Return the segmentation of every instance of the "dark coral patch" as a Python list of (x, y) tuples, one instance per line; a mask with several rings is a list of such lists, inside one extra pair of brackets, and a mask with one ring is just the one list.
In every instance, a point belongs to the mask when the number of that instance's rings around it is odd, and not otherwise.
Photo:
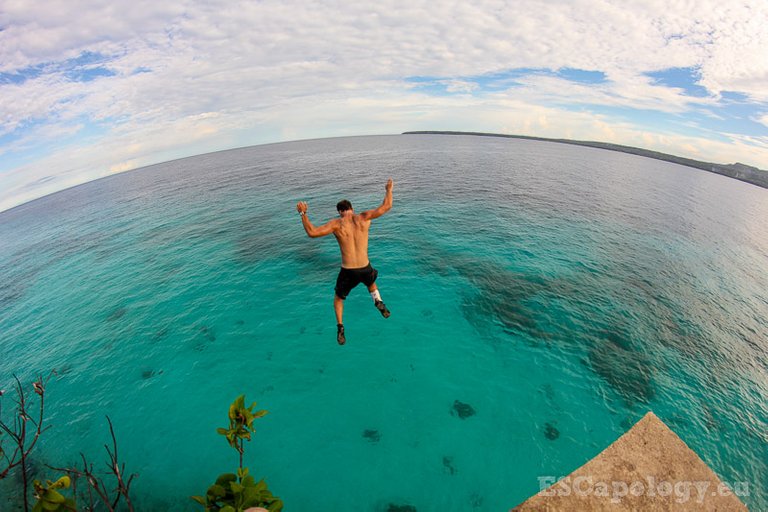
[(59, 376), (61, 376), (69, 374), (72, 370), (72, 365), (68, 363), (67, 363), (62, 366), (62, 367), (53, 369), (53, 373)]
[(201, 334), (207, 341), (212, 342), (216, 340), (216, 337), (215, 332), (213, 329), (206, 326), (201, 326), (199, 330)]
[(444, 471), (452, 475), (456, 474), (456, 469), (453, 465), (453, 457), (447, 456), (443, 456), (442, 463), (443, 463)]
[(544, 277), (540, 274), (512, 271), (491, 260), (467, 254), (451, 254), (437, 246), (421, 243), (420, 261), (433, 272), (440, 267), (446, 269), (444, 276), (454, 272), (473, 285), (474, 291), (466, 295), (461, 303), (462, 312), (467, 320), (483, 334), (491, 334), (498, 326), (506, 334), (515, 336), (521, 334), (535, 343), (541, 342), (547, 344), (553, 342), (553, 335), (540, 327), (536, 319), (539, 307), (535, 303), (544, 294), (551, 294), (560, 297), (569, 295), (573, 286), (568, 282)]
[(476, 412), (473, 407), (469, 404), (458, 401), (460, 400), (455, 400), (453, 406), (452, 415), (458, 415), (460, 419), (465, 419), (472, 416), (476, 414)]
[(417, 508), (415, 506), (407, 504), (401, 505), (390, 503), (385, 511), (390, 512), (417, 512)]
[(117, 320), (121, 318), (127, 313), (128, 309), (123, 307), (122, 307), (115, 310), (108, 316), (107, 320), (108, 322), (112, 322)]
[(484, 500), (483, 496), (476, 492), (474, 492), (470, 497), (470, 504), (474, 510), (482, 507)]
[(590, 367), (597, 374), (624, 398), (629, 406), (636, 402), (649, 403), (655, 394), (652, 378), (653, 370), (653, 364), (648, 355), (640, 350), (636, 350), (631, 338), (618, 327), (610, 331), (602, 331), (595, 336), (589, 354)]
[(544, 429), (544, 435), (548, 440), (553, 441), (559, 438), (560, 434), (559, 430), (551, 423), (547, 422)]
[(541, 390), (545, 396), (550, 402), (554, 402), (555, 400), (555, 394), (553, 386), (549, 383), (545, 383), (542, 387)]

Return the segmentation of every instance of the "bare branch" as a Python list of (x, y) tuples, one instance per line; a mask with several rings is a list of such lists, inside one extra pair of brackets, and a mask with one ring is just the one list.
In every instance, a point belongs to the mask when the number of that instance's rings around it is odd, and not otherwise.
[(117, 492), (117, 496), (114, 502), (115, 508), (121, 496), (125, 499), (126, 506), (130, 512), (135, 511), (129, 495), (130, 487), (132, 481), (135, 474), (131, 474), (126, 482), (124, 479), (125, 465), (120, 465), (118, 457), (118, 447), (111, 419), (107, 416), (112, 443), (112, 451), (105, 444), (105, 447), (110, 458), (110, 468), (117, 480), (118, 485)]

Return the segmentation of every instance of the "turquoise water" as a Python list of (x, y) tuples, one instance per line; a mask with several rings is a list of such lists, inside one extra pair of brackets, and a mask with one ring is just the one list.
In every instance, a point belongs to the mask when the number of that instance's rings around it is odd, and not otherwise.
[[(408, 503), (421, 511), (506, 510), (539, 490), (537, 476), (564, 476), (599, 452), (649, 410), (656, 412), (727, 482), (750, 484), (744, 500), (754, 510), (768, 509), (768, 224), (768, 191), (716, 175), (625, 154), (545, 142), (471, 137), (396, 136), (318, 140), (246, 148), (166, 163), (84, 185), (0, 214), (0, 389), (10, 389), (13, 372), (28, 383), (36, 374), (57, 370), (48, 387), (48, 419), (52, 425), (35, 457), (40, 464), (76, 461), (80, 451), (100, 462), (108, 435), (105, 414), (114, 421), (124, 463), (136, 474), (135, 498), (143, 510), (195, 510), (189, 495), (202, 494), (218, 473), (235, 469), (238, 459), (214, 429), (225, 424), (228, 404), (240, 393), (269, 411), (246, 450), (246, 465), (287, 503), (286, 510), (377, 511)], [(332, 296), (340, 256), (333, 238), (307, 239), (295, 210), (296, 200), (307, 200), (314, 223), (332, 218), (337, 200), (348, 197), (358, 210), (379, 205), (387, 177), (395, 178), (395, 208), (372, 226), (370, 253), (391, 318), (382, 320), (362, 286), (351, 293), (344, 310), (348, 345), (336, 346)], [(470, 405), (476, 414), (462, 419), (454, 408), (455, 401)]]

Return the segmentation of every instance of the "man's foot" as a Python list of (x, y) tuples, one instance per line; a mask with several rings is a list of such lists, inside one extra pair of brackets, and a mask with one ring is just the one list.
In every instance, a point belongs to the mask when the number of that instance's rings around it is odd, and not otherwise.
[(341, 324), (337, 324), (337, 341), (339, 345), (343, 345), (347, 342), (346, 341), (344, 330), (344, 326)]
[(388, 318), (391, 314), (384, 303), (380, 300), (376, 300), (375, 302), (375, 306), (380, 312), (384, 318)]

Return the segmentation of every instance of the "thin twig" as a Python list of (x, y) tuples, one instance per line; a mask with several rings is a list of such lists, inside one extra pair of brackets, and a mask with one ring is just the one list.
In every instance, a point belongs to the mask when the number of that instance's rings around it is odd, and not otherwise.
[(116, 507), (121, 495), (125, 500), (128, 511), (133, 512), (134, 508), (129, 495), (130, 486), (135, 474), (130, 475), (127, 482), (123, 479), (125, 469), (125, 465), (120, 466), (118, 456), (118, 448), (113, 426), (111, 420), (108, 415), (106, 418), (108, 422), (110, 433), (112, 440), (112, 451), (105, 444), (105, 447), (110, 458), (110, 468), (118, 481), (117, 495), (113, 506)]
[(65, 472), (70, 474), (77, 478), (85, 478), (87, 485), (90, 511), (94, 509), (94, 503), (93, 492), (95, 491), (101, 500), (110, 512), (114, 512), (114, 507), (111, 505), (108, 491), (102, 481), (93, 472), (93, 465), (88, 462), (84, 454), (80, 453), (81, 458), (83, 465), (83, 470), (81, 471), (75, 468), (59, 468), (48, 466), (51, 470)]
[(239, 454), (239, 466), (241, 471), (242, 471), (243, 465), (244, 442), (245, 441), (241, 438), (239, 441), (240, 445), (238, 450)]
[(23, 388), (17, 376), (13, 375), (16, 381), (19, 407), (19, 414), (17, 418), (18, 433), (18, 447), (21, 453), (20, 457), (22, 477), (22, 484), (24, 508), (25, 512), (29, 511), (28, 484), (28, 478), (26, 466), (26, 460), (28, 453), (24, 451), (26, 436), (26, 403)]

